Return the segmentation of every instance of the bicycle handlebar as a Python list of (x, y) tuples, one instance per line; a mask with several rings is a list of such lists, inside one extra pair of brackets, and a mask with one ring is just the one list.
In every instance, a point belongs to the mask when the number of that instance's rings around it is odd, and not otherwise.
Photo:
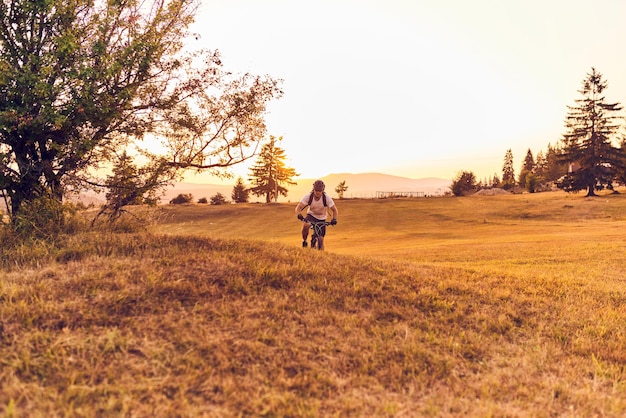
[(305, 218), (301, 219), (298, 219), (302, 222), (310, 223), (312, 224), (319, 225), (332, 226), (336, 226), (330, 221), (314, 221), (308, 220)]

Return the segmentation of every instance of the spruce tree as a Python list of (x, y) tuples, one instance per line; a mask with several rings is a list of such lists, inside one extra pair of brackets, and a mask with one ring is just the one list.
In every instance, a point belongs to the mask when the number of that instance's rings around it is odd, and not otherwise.
[(535, 164), (532, 152), (529, 148), (520, 171), (519, 178), (519, 184), (521, 188), (526, 188), (527, 177), (534, 172)]
[(233, 188), (231, 196), (232, 200), (236, 203), (247, 203), (249, 200), (249, 190), (245, 186), (242, 178), (239, 177), (236, 184)]
[(579, 92), (583, 98), (575, 100), (576, 106), (568, 106), (568, 112), (565, 123), (567, 130), (562, 139), (564, 145), (561, 157), (563, 161), (569, 164), (568, 174), (558, 183), (559, 187), (568, 192), (587, 190), (587, 196), (596, 196), (595, 192), (604, 188), (613, 189), (613, 183), (624, 170), (624, 162), (621, 149), (613, 145), (614, 138), (620, 128), (618, 112), (622, 109), (619, 103), (607, 103), (603, 93), (608, 85), (599, 72), (593, 67), (582, 83), (582, 87)]
[(502, 178), (503, 188), (506, 189), (512, 189), (515, 185), (515, 174), (513, 166), (513, 155), (511, 149), (508, 149), (505, 155), (502, 173), (503, 174)]
[(549, 143), (545, 157), (545, 165), (543, 169), (542, 176), (545, 183), (555, 182), (561, 178), (567, 173), (568, 165), (562, 161), (561, 156), (562, 152), (559, 148), (554, 147)]
[[(265, 195), (267, 204), (273, 200), (276, 201), (279, 195), (287, 196), (288, 191), (282, 184), (294, 185), (298, 184), (291, 179), (298, 175), (294, 169), (286, 166), (284, 161), (286, 158), (285, 151), (276, 145), (276, 138), (271, 135), (269, 142), (264, 144), (258, 157), (256, 164), (250, 169), (251, 173), (250, 180), (254, 186), (248, 190), (256, 196), (261, 196)], [(277, 139), (282, 141), (282, 136)]]

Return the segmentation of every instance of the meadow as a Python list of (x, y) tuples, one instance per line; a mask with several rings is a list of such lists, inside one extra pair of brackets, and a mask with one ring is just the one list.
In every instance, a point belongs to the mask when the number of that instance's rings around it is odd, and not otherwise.
[(626, 270), (623, 261), (626, 250), (626, 194), (607, 194), (594, 198), (555, 192), (522, 195), (338, 201), (339, 225), (329, 228), (325, 252), (300, 248), (299, 227), (291, 204), (197, 205), (167, 205), (153, 212), (146, 231), (123, 233), (95, 231), (68, 236), (57, 250), (30, 255), (26, 247), (2, 260), (0, 287), (0, 411), (6, 416), (134, 416), (227, 417), (236, 416), (299, 417), (335, 416), (546, 417), (617, 417), (626, 415)]

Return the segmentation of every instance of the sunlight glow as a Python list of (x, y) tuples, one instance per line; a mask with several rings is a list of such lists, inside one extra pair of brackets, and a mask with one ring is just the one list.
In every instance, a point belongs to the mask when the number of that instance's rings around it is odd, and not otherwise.
[[(572, 105), (585, 75), (594, 65), (609, 81), (608, 100), (626, 102), (626, 59), (614, 49), (618, 40), (626, 39), (626, 1), (610, 0), (593, 3), (601, 18), (588, 20), (590, 2), (569, 0), (508, 2), (449, 0), (386, 1), (324, 0), (312, 4), (277, 0), (215, 0), (203, 2), (195, 29), (200, 33), (202, 46), (221, 50), (225, 66), (235, 71), (265, 74), (284, 79), (284, 97), (269, 106), (268, 135), (284, 136), (283, 146), (295, 169), (305, 177), (312, 178), (339, 172), (387, 172), (415, 178), (436, 176), (450, 179), (460, 170), (473, 170), (479, 178), (501, 172), (504, 153), (511, 147), (517, 171), (529, 147), (535, 155), (560, 140), (567, 105)], [(234, 171), (247, 173), (242, 166)]]

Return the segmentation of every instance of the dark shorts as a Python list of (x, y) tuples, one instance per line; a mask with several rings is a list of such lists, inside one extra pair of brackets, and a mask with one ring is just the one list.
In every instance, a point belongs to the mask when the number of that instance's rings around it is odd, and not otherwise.
[(305, 217), (306, 222), (311, 223), (311, 224), (314, 229), (315, 234), (319, 236), (324, 237), (326, 232), (326, 227), (325, 220), (321, 220), (316, 218), (309, 214), (307, 214), (306, 219)]

